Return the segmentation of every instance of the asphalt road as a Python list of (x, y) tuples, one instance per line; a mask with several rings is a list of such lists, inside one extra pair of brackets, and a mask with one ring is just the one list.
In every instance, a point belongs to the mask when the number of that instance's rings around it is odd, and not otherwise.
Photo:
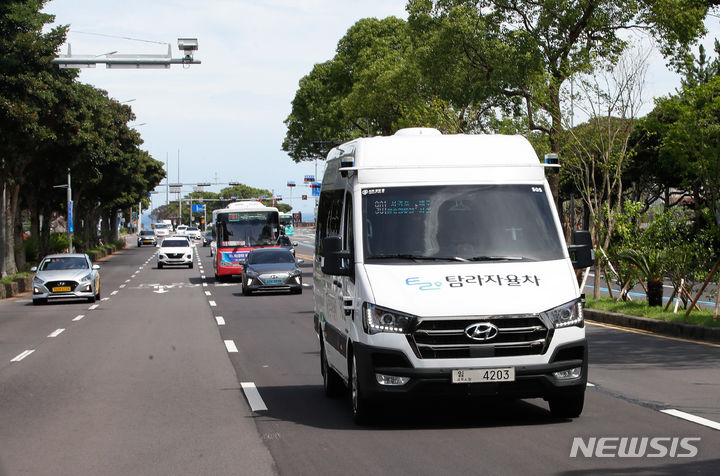
[[(147, 475), (167, 474), (398, 475), (513, 474), (716, 474), (720, 464), (720, 347), (675, 340), (589, 324), (590, 366), (585, 411), (575, 420), (552, 419), (543, 400), (443, 402), (388, 407), (374, 425), (363, 427), (353, 425), (348, 400), (325, 398), (319, 368), (318, 341), (314, 332), (310, 260), (304, 264), (305, 289), (302, 295), (266, 294), (243, 296), (238, 282), (215, 283), (208, 249), (198, 245), (196, 267), (158, 270), (153, 259), (154, 248), (130, 248), (101, 263), (103, 301), (94, 309), (84, 302), (32, 306), (28, 295), (0, 302), (0, 474)], [(648, 445), (642, 457), (618, 458), (618, 447), (634, 439)], [(312, 239), (299, 230), (294, 240), (299, 242), (298, 255), (310, 253)], [(590, 457), (578, 449), (579, 444), (596, 443)], [(11, 361), (29, 350), (34, 350), (19, 361)]]

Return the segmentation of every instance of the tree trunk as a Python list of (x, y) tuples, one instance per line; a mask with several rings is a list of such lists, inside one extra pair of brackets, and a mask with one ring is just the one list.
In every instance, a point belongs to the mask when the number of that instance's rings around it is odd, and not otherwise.
[(24, 232), (23, 227), (22, 220), (20, 216), (16, 223), (14, 232), (15, 234), (14, 240), (15, 244), (14, 248), (16, 265), (18, 270), (22, 271), (26, 270), (27, 266), (26, 265), (27, 263), (25, 251), (24, 236)]
[(662, 279), (648, 279), (647, 284), (647, 296), (648, 306), (653, 307), (662, 306), (663, 288), (663, 284)]
[(19, 197), (19, 185), (6, 186), (5, 187), (5, 220), (3, 234), (5, 239), (4, 243), (0, 243), (3, 248), (4, 263), (3, 270), (7, 275), (12, 275), (18, 272), (15, 256), (15, 226), (17, 211), (17, 204)]
[(593, 298), (597, 300), (600, 298), (600, 279), (602, 272), (599, 261), (596, 257), (594, 268), (594, 273), (595, 279), (593, 291)]

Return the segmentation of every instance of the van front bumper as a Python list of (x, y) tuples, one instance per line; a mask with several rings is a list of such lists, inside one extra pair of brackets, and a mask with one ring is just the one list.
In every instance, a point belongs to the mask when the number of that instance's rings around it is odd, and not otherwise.
[[(585, 339), (559, 346), (547, 364), (514, 366), (515, 372), (515, 380), (511, 382), (477, 383), (452, 383), (452, 371), (467, 367), (437, 368), (412, 368), (402, 352), (391, 349), (372, 347), (359, 343), (353, 343), (353, 352), (356, 357), (358, 376), (363, 397), (375, 400), (388, 400), (406, 398), (432, 398), (473, 397), (542, 398), (546, 399), (571, 395), (584, 392), (587, 382), (588, 359), (587, 343)], [(376, 374), (410, 378), (406, 384), (396, 386), (378, 384)], [(582, 368), (580, 377), (564, 380), (556, 378), (553, 373), (578, 367)], [(482, 367), (507, 367), (499, 357), (496, 365)]]

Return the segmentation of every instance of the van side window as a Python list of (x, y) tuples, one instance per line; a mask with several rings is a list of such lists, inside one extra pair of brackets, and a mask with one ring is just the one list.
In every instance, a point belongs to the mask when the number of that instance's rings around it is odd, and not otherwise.
[(340, 231), (342, 212), (343, 189), (337, 190), (321, 191), (318, 213), (316, 224), (316, 258), (322, 256), (322, 240), (328, 236), (336, 236), (340, 235)]
[[(343, 224), (343, 249), (350, 251), (354, 262), (354, 236), (353, 213), (353, 208), (352, 195), (350, 192), (346, 192), (345, 197)], [(350, 279), (354, 281), (354, 273), (351, 271)], [(345, 263), (346, 266), (349, 263)]]

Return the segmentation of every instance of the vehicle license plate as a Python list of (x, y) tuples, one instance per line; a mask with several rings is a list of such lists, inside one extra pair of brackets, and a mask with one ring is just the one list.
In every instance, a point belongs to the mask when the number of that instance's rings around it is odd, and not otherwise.
[(56, 287), (52, 288), (52, 292), (70, 292), (72, 287), (66, 286), (62, 287)]
[(280, 279), (269, 279), (265, 281), (267, 285), (268, 284), (281, 284), (282, 282), (282, 280)]
[(507, 368), (466, 369), (452, 370), (452, 383), (471, 383), (494, 382), (507, 382), (515, 380), (515, 370), (512, 366)]

